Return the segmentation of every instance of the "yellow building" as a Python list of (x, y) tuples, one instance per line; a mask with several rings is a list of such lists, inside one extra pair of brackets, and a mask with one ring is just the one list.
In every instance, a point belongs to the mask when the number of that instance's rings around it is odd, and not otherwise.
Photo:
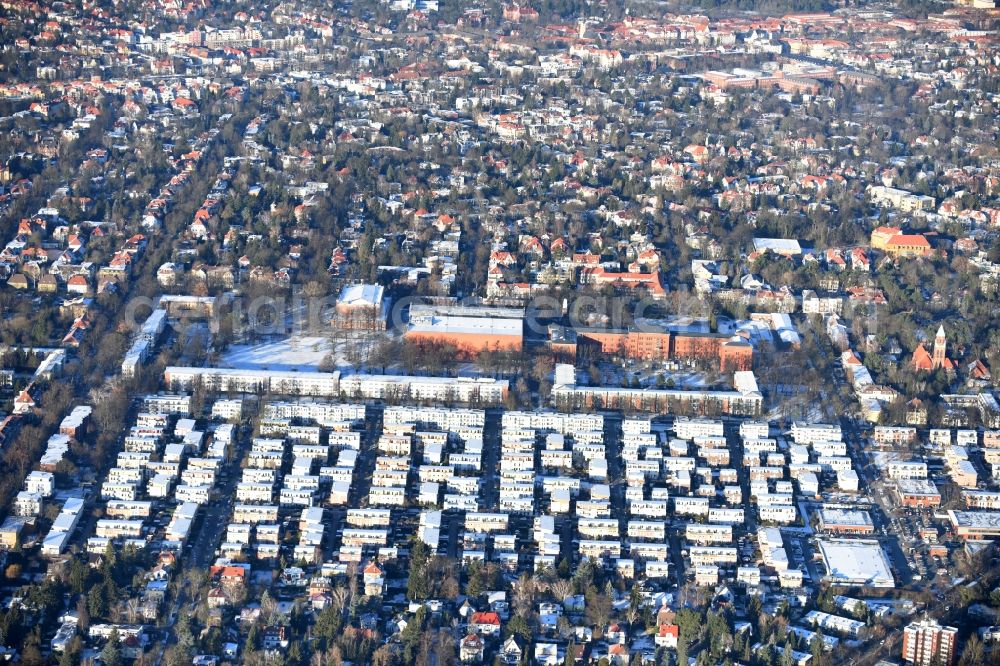
[(25, 517), (9, 516), (0, 527), (0, 547), (9, 550), (15, 549), (20, 545), (22, 533), (24, 532), (26, 525), (33, 521)]
[(884, 250), (888, 255), (895, 257), (919, 257), (929, 255), (932, 251), (931, 245), (925, 236), (918, 234), (898, 234), (889, 239)]
[(901, 228), (893, 227), (880, 226), (871, 232), (870, 242), (872, 249), (884, 251), (890, 239), (902, 232)]

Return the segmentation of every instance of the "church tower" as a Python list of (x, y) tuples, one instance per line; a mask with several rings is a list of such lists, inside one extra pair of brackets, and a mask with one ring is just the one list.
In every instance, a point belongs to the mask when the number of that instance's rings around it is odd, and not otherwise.
[(935, 339), (933, 351), (933, 368), (936, 369), (943, 367), (946, 363), (946, 345), (947, 345), (945, 332), (942, 324), (938, 330)]

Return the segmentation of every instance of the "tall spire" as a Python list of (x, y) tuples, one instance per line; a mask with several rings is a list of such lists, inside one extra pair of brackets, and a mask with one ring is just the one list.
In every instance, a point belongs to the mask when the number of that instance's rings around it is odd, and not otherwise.
[(943, 367), (946, 363), (946, 346), (947, 348), (946, 335), (942, 324), (938, 330), (935, 339), (933, 353), (933, 368), (936, 369)]

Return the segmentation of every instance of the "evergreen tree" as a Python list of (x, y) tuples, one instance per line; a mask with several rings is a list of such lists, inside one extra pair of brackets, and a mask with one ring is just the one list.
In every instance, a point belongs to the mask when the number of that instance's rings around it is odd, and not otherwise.
[(119, 637), (117, 630), (113, 628), (106, 644), (101, 652), (101, 661), (104, 666), (122, 666), (123, 659)]
[(427, 599), (429, 592), (429, 586), (426, 575), (427, 562), (429, 558), (429, 548), (421, 541), (415, 541), (411, 549), (408, 581), (407, 596), (412, 600), (422, 600)]
[(249, 655), (257, 651), (260, 635), (260, 631), (258, 626), (255, 622), (251, 627), (248, 633), (244, 650), (245, 653)]
[(321, 652), (324, 651), (334, 644), (341, 633), (343, 626), (343, 617), (341, 611), (336, 609), (332, 606), (327, 606), (318, 615), (316, 619), (312, 634), (318, 640), (318, 648)]

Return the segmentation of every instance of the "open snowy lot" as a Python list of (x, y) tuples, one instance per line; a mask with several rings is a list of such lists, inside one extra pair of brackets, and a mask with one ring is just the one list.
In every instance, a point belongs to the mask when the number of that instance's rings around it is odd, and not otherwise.
[(284, 338), (272, 340), (252, 345), (232, 345), (223, 356), (221, 365), (241, 369), (291, 370), (316, 371), (325, 357), (333, 352), (333, 345), (328, 338), (320, 336), (292, 336)]

